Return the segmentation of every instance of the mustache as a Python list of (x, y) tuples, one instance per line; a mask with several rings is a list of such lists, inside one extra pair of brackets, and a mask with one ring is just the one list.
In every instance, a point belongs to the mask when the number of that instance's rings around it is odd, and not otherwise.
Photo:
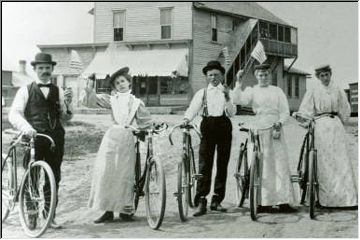
[(46, 72), (42, 74), (40, 75), (42, 76), (51, 76), (51, 74), (47, 72)]

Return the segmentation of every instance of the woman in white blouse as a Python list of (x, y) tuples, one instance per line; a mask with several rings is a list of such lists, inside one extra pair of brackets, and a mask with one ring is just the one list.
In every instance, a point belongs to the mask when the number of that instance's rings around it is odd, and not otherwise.
[(95, 223), (100, 223), (113, 220), (114, 216), (114, 212), (120, 212), (120, 217), (124, 220), (130, 220), (133, 213), (133, 195), (135, 159), (135, 153), (134, 138), (131, 130), (124, 127), (127, 125), (131, 125), (135, 120), (138, 126), (142, 128), (148, 127), (151, 122), (151, 118), (142, 101), (130, 93), (131, 77), (128, 73), (130, 68), (125, 67), (114, 73), (110, 78), (110, 83), (113, 89), (110, 97), (106, 98), (95, 94), (92, 83), (88, 83), (81, 98), (82, 104), (89, 107), (94, 107), (98, 106), (111, 109), (112, 124), (103, 137), (94, 165), (93, 175), (89, 203), (89, 207), (95, 210), (106, 211)]
[(292, 212), (297, 211), (289, 205), (295, 204), (296, 200), (293, 187), (291, 181), (291, 177), (286, 142), (282, 128), (289, 116), (289, 109), (287, 100), (285, 95), (281, 89), (275, 86), (270, 85), (271, 79), (269, 70), (270, 66), (265, 64), (255, 66), (255, 76), (259, 83), (253, 87), (247, 87), (243, 92), (241, 88), (242, 84), (242, 72), (237, 73), (237, 82), (233, 92), (233, 103), (243, 105), (250, 105), (255, 113), (254, 123), (256, 128), (266, 128), (270, 126), (280, 132), (280, 136), (277, 140), (273, 138), (273, 129), (265, 130), (260, 130), (260, 142), (263, 153), (262, 164), (262, 175), (261, 202), (259, 209), (260, 212), (271, 211), (273, 205), (278, 205), (281, 212)]
[(303, 99), (298, 113), (294, 113), (297, 116), (305, 115), (307, 117), (312, 117), (324, 113), (333, 113), (334, 117), (324, 117), (317, 120), (315, 127), (315, 146), (317, 150), (319, 191), (319, 202), (321, 206), (334, 207), (342, 207), (357, 206), (358, 200), (357, 188), (355, 174), (356, 169), (352, 165), (348, 156), (347, 141), (343, 122), (347, 121), (350, 115), (350, 106), (346, 97), (344, 90), (338, 87), (331, 78), (332, 71), (329, 65), (315, 69), (315, 75), (320, 80), (316, 82), (314, 87), (308, 90)]

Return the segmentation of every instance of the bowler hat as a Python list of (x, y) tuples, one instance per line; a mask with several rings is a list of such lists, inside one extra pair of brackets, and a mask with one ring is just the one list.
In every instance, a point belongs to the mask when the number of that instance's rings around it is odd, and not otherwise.
[(52, 56), (50, 54), (39, 52), (41, 53), (37, 53), (35, 57), (35, 60), (31, 62), (31, 65), (34, 66), (37, 64), (44, 63), (48, 63), (54, 65), (52, 66), (56, 65), (56, 62), (52, 61)]
[(328, 65), (323, 65), (316, 68), (315, 69), (315, 74), (317, 75), (322, 72), (331, 72), (332, 69), (331, 69), (330, 65), (326, 64)]
[(268, 64), (258, 64), (260, 65), (255, 65), (254, 69), (257, 70), (266, 70), (270, 69), (270, 65)]
[(113, 81), (119, 76), (124, 75), (128, 75), (129, 71), (129, 67), (124, 67), (118, 70), (110, 76), (109, 81), (107, 81), (111, 84), (109, 85), (113, 85)]
[(225, 68), (221, 66), (220, 62), (218, 61), (209, 61), (205, 67), (204, 67), (202, 71), (203, 71), (204, 75), (206, 75), (209, 70), (217, 69), (217, 70), (221, 71), (222, 74), (226, 73), (225, 72)]

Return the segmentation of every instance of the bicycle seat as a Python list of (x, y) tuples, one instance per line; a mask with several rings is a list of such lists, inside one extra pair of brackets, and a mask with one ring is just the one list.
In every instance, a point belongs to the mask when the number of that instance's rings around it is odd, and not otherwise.
[(239, 131), (244, 132), (249, 132), (249, 129), (247, 128), (240, 128)]

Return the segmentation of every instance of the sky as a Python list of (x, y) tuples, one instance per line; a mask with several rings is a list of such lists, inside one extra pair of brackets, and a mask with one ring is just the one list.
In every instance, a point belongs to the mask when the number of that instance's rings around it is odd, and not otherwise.
[[(315, 67), (324, 64), (330, 64), (333, 69), (333, 78), (345, 88), (349, 82), (358, 82), (358, 3), (302, 2), (260, 2), (259, 4), (290, 24), (298, 28), (299, 46), (299, 57), (293, 66), (312, 74)], [(29, 64), (39, 50), (35, 45), (40, 44), (88, 43), (93, 42), (93, 16), (87, 12), (93, 7), (93, 2), (2, 2), (2, 70), (18, 70), (18, 60), (25, 59)], [(28, 64), (27, 70), (30, 74), (34, 74)]]

